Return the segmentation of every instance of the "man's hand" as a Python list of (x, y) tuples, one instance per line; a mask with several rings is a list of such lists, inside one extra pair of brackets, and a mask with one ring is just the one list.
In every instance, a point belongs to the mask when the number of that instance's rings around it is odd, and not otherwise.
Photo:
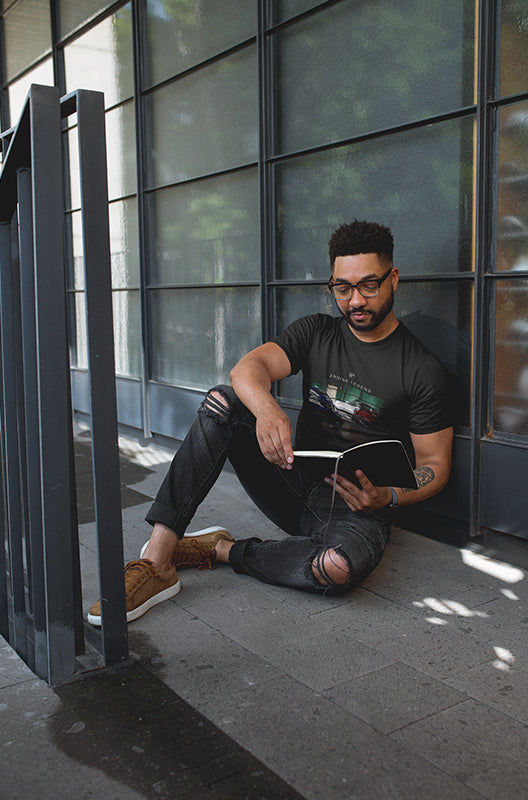
[(267, 460), (285, 469), (292, 469), (294, 456), (291, 443), (293, 428), (288, 416), (278, 405), (276, 409), (263, 412), (256, 417), (256, 433), (261, 451)]
[(277, 344), (269, 342), (264, 344), (244, 356), (231, 371), (230, 376), (233, 387), (238, 397), (253, 414), (256, 420), (256, 434), (261, 451), (267, 460), (286, 469), (292, 469), (294, 456), (291, 443), (292, 435), (292, 426), (289, 418), (271, 394), (271, 384), (291, 374), (291, 365), (285, 352)]
[[(352, 511), (359, 512), (379, 509), (385, 507), (391, 502), (392, 496), (389, 487), (380, 487), (374, 486), (364, 473), (360, 470), (356, 470), (355, 474), (361, 485), (361, 490), (353, 483), (340, 475), (337, 475), (336, 484), (336, 491), (343, 499)], [(324, 479), (329, 485), (333, 486), (334, 474), (329, 478)]]

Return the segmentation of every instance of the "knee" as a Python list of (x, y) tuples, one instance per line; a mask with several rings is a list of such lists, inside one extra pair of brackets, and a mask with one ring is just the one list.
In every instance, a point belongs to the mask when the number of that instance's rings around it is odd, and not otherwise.
[(349, 582), (351, 574), (350, 566), (346, 557), (334, 549), (326, 549), (317, 555), (312, 562), (312, 572), (316, 579), (321, 585), (330, 587), (343, 586)]
[(223, 421), (227, 420), (232, 406), (232, 399), (229, 394), (230, 387), (226, 386), (217, 386), (210, 390), (207, 394), (202, 404), (202, 409), (207, 415)]

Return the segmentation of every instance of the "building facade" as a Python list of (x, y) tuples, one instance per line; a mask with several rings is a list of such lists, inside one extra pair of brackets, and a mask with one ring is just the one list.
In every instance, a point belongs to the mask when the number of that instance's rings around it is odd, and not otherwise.
[[(206, 389), (224, 380), (238, 358), (302, 314), (335, 311), (325, 287), (329, 276), (327, 241), (334, 227), (353, 218), (376, 220), (392, 228), (401, 280), (396, 302), (396, 314), (438, 355), (456, 379), (455, 465), (450, 486), (427, 507), (427, 513), (460, 522), (474, 533), (485, 527), (527, 538), (525, 476), (528, 472), (528, 2), (524, 0), (170, 0), (136, 0), (110, 3), (96, 0), (2, 0), (0, 128), (14, 127), (31, 83), (58, 85), (63, 95), (81, 88), (101, 91), (105, 94), (116, 374), (119, 422), (144, 433), (182, 438)], [(75, 118), (63, 132), (67, 183), (64, 188), (72, 383), (76, 409), (89, 412)], [(276, 388), (279, 399), (294, 416), (300, 400), (300, 380), (291, 377)]]

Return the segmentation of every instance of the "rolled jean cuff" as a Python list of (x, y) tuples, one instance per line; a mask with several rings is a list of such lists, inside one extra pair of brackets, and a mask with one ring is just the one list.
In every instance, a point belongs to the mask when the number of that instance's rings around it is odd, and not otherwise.
[(242, 540), (236, 540), (229, 552), (229, 563), (237, 574), (247, 574), (243, 564), (245, 557), (245, 553), (247, 546), (251, 543), (259, 543), (263, 540), (255, 537)]
[(149, 510), (145, 518), (146, 522), (153, 526), (158, 523), (163, 525), (171, 530), (180, 538), (183, 534), (183, 532), (178, 531), (177, 521), (174, 516), (174, 512), (169, 508), (160, 503), (155, 501)]

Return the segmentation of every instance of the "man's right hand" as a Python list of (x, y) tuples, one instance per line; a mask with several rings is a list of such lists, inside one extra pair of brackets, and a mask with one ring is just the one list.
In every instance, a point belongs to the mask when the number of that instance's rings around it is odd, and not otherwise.
[(292, 469), (294, 457), (291, 443), (293, 430), (291, 422), (287, 415), (278, 405), (277, 408), (258, 414), (256, 418), (256, 433), (261, 451), (266, 459), (284, 469)]
[(291, 374), (291, 365), (283, 349), (273, 342), (268, 342), (255, 349), (242, 358), (231, 371), (230, 376), (233, 387), (238, 397), (256, 418), (256, 434), (261, 451), (267, 460), (286, 469), (291, 469), (293, 464), (292, 433), (292, 425), (288, 416), (271, 394), (272, 383), (282, 379)]

